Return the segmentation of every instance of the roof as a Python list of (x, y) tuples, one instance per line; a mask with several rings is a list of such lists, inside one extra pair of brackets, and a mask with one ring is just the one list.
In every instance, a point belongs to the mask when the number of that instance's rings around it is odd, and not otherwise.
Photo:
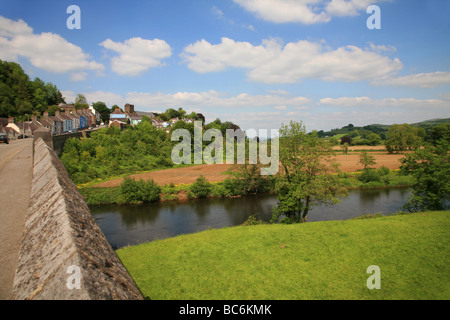
[(126, 114), (120, 110), (120, 108), (115, 108), (115, 110), (110, 114)]

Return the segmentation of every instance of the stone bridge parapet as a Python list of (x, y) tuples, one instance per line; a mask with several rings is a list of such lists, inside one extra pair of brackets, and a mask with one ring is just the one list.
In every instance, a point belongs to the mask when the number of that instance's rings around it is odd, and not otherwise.
[(70, 179), (66, 170), (55, 152), (44, 141), (52, 138), (45, 138), (46, 133), (35, 135), (34, 148), (33, 178), (29, 208), (27, 213), (13, 290), (13, 298), (19, 300), (128, 300), (143, 299), (139, 290), (100, 229), (79, 191)]

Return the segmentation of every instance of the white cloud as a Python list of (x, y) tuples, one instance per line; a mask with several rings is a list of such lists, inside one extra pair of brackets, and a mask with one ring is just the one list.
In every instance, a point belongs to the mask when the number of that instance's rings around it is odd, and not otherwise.
[(75, 82), (87, 80), (85, 79), (88, 77), (88, 73), (84, 72), (80, 72), (78, 73), (74, 73), (70, 76), (70, 80)]
[(110, 92), (100, 91), (96, 91), (94, 92), (90, 92), (84, 93), (85, 96), (89, 104), (100, 101), (105, 103), (108, 107), (112, 107), (113, 105), (117, 105), (122, 107), (127, 103), (126, 99), (119, 94), (114, 93)]
[(375, 81), (374, 84), (379, 85), (384, 85), (403, 86), (414, 87), (429, 88), (439, 86), (439, 85), (450, 84), (450, 72), (442, 72), (438, 71), (433, 73), (422, 73), (382, 80), (383, 81)]
[(125, 40), (123, 43), (119, 42), (115, 42), (109, 39), (103, 41), (100, 45), (119, 54), (111, 59), (112, 70), (121, 75), (134, 76), (147, 72), (151, 68), (163, 65), (162, 60), (171, 56), (171, 47), (166, 41), (158, 39), (151, 40), (143, 39), (138, 37)]
[(329, 48), (320, 43), (303, 40), (296, 42), (290, 42), (283, 46), (280, 41), (275, 39), (263, 40), (261, 45), (255, 46), (248, 42), (237, 42), (228, 38), (222, 38), (221, 43), (214, 45), (204, 40), (199, 41), (186, 47), (181, 55), (191, 70), (201, 73), (222, 71), (229, 67), (248, 69), (248, 79), (256, 82), (267, 83), (294, 83), (306, 79), (320, 79), (326, 81), (343, 81), (347, 82), (388, 78), (399, 71), (403, 66), (398, 58), (392, 59), (369, 50), (364, 50), (355, 46), (347, 46), (334, 49)]
[(155, 93), (133, 92), (128, 93), (126, 99), (131, 103), (151, 109), (155, 109), (164, 110), (169, 107), (178, 107), (189, 108), (193, 107), (210, 108), (238, 108), (249, 107), (253, 108), (258, 107), (298, 106), (304, 105), (310, 102), (310, 99), (303, 97), (288, 97), (277, 95), (254, 95), (243, 93), (232, 96), (212, 90), (205, 92), (180, 92), (172, 94)]
[(32, 34), (32, 28), (28, 26), (26, 22), (21, 19), (17, 20), (19, 21), (14, 21), (9, 19), (2, 16), (0, 16), (0, 36), (3, 37), (12, 37), (16, 35), (23, 34)]
[(80, 79), (81, 72), (88, 71), (95, 71), (100, 74), (104, 69), (103, 65), (91, 60), (90, 56), (84, 52), (81, 48), (67, 41), (57, 34), (49, 33), (34, 34), (33, 29), (26, 24), (23, 20), (14, 21), (0, 16), (0, 58), (12, 61), (17, 61), (19, 56), (26, 58), (30, 61), (32, 65), (43, 70), (55, 73), (76, 73), (71, 77), (75, 79)]
[(367, 9), (370, 5), (374, 4), (374, 0), (332, 0), (326, 4), (326, 9), (325, 9), (330, 16), (344, 17), (345, 16), (353, 16), (358, 15), (358, 12)]
[(318, 104), (324, 106), (328, 106), (350, 108), (356, 108), (360, 109), (365, 108), (377, 108), (379, 109), (384, 108), (388, 109), (397, 108), (404, 108), (409, 110), (414, 109), (424, 109), (433, 108), (445, 110), (449, 108), (448, 102), (440, 99), (427, 99), (405, 98), (393, 98), (375, 99), (367, 97), (342, 97), (338, 98), (321, 98)]
[(228, 67), (233, 67), (250, 69), (255, 68), (259, 65), (274, 58), (279, 54), (280, 48), (280, 44), (275, 40), (263, 40), (262, 45), (254, 46), (248, 42), (237, 42), (229, 38), (223, 37), (220, 44), (214, 45), (203, 39), (185, 47), (181, 57), (188, 63), (188, 67), (192, 70), (201, 73), (220, 71), (224, 70)]
[(300, 22), (305, 24), (309, 24), (321, 22), (327, 22), (331, 19), (324, 11), (317, 13), (315, 5), (321, 2), (317, 0), (233, 0), (246, 10), (256, 14), (259, 17), (267, 21), (277, 23)]
[(367, 9), (368, 5), (387, 0), (372, 1), (374, 0), (284, 0), (233, 0), (246, 10), (253, 13), (258, 17), (266, 21), (276, 23), (301, 23), (306, 24), (323, 23), (327, 23), (334, 17), (354, 16)]

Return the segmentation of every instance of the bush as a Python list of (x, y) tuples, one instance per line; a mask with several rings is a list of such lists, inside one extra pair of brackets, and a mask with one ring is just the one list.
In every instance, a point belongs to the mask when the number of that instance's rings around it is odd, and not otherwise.
[(383, 166), (379, 168), (378, 171), (377, 171), (380, 176), (384, 176), (390, 174), (390, 169), (385, 166)]
[(358, 178), (361, 182), (365, 183), (372, 182), (380, 182), (381, 180), (381, 178), (376, 169), (364, 169), (362, 173)]
[(264, 224), (266, 223), (260, 219), (258, 219), (255, 215), (251, 215), (243, 224), (243, 226), (248, 226)]
[(191, 187), (191, 191), (194, 195), (195, 196), (199, 198), (204, 198), (209, 196), (212, 190), (212, 185), (202, 174), (194, 183)]
[(231, 192), (229, 191), (223, 183), (218, 183), (213, 185), (211, 193), (214, 197), (228, 197), (232, 196)]
[(120, 192), (121, 200), (126, 203), (134, 203), (149, 202), (158, 201), (160, 198), (161, 188), (152, 180), (144, 181), (141, 179), (137, 181), (128, 177), (125, 177), (124, 180), (120, 186)]

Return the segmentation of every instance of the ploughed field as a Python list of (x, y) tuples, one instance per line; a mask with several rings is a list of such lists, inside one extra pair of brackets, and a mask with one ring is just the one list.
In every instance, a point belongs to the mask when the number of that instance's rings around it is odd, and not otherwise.
[[(176, 185), (183, 184), (193, 184), (197, 178), (202, 175), (210, 182), (219, 182), (225, 180), (229, 175), (225, 173), (231, 169), (234, 165), (220, 164), (213, 164), (211, 165), (200, 165), (178, 168), (168, 169), (157, 171), (132, 175), (130, 177), (136, 179), (141, 179), (145, 180), (152, 179), (159, 185), (166, 185), (172, 183)], [(367, 150), (375, 159), (376, 163), (372, 168), (379, 168), (384, 166), (392, 170), (399, 169), (401, 164), (399, 160), (404, 157), (404, 154), (388, 154), (384, 146), (353, 146), (348, 149), (348, 154), (338, 154), (336, 158), (340, 165), (340, 169), (344, 172), (352, 172), (363, 169), (363, 165), (360, 162), (360, 150)], [(120, 178), (96, 184), (95, 187), (116, 187), (120, 185), (124, 178)]]

